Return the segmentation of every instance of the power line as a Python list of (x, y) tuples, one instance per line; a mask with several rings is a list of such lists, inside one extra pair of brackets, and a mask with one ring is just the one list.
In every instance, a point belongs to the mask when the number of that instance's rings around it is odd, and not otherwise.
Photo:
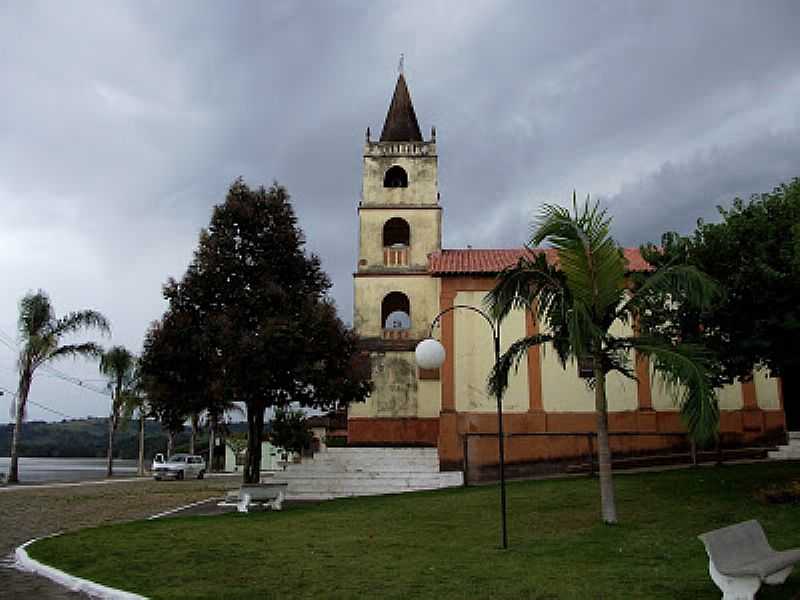
[[(67, 419), (78, 419), (78, 417), (72, 416), (57, 410), (44, 405), (29, 398), (26, 403), (32, 404), (41, 409), (57, 415)], [(17, 393), (10, 389), (4, 386), (0, 386), (0, 396), (4, 392), (11, 394), (12, 400), (15, 404), (16, 401)]]
[(60, 371), (49, 365), (42, 365), (41, 369), (55, 377), (63, 380), (88, 390), (107, 397), (111, 396), (110, 392), (103, 389), (99, 389), (91, 385), (87, 384), (84, 380), (67, 374)]
[[(107, 397), (109, 394), (84, 384), (80, 379), (69, 376), (48, 365), (42, 365), (42, 369), (53, 374), (56, 377)], [(31, 404), (43, 410), (67, 419), (73, 419), (78, 418), (49, 407), (28, 398), (27, 403)], [(0, 342), (14, 353), (18, 353), (18, 348), (9, 335), (0, 330)], [(0, 388), (11, 394), (15, 403), (17, 394), (8, 388), (0, 385)]]
[(32, 404), (36, 406), (41, 409), (57, 415), (67, 419), (77, 419), (77, 417), (71, 416), (66, 414), (62, 412), (48, 407), (29, 399), (28, 398), (28, 403)]
[[(108, 398), (111, 394), (107, 391), (88, 384), (83, 380), (77, 377), (71, 376), (45, 363), (39, 368), (55, 377)], [(0, 342), (13, 352), (17, 353), (19, 349), (8, 334), (0, 330)]]

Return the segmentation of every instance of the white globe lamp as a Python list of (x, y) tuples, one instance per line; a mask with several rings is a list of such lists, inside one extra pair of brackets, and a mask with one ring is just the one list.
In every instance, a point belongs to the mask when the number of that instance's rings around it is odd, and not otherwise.
[(416, 364), (423, 369), (439, 369), (445, 360), (445, 349), (439, 341), (431, 338), (424, 339), (416, 346), (415, 353)]

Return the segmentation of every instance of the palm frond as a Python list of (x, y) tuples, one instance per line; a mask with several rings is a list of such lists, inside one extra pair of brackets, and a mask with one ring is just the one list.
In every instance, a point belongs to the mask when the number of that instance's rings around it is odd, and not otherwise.
[(103, 353), (100, 359), (99, 369), (101, 373), (113, 379), (119, 378), (128, 380), (132, 379), (136, 360), (134, 355), (123, 346), (115, 346)]
[(630, 350), (622, 345), (617, 345), (615, 339), (608, 339), (609, 344), (603, 355), (603, 368), (607, 371), (615, 371), (629, 379), (636, 380), (637, 378), (630, 356)]
[(632, 338), (632, 346), (649, 357), (655, 374), (673, 396), (680, 409), (690, 436), (700, 444), (704, 444), (716, 438), (719, 424), (719, 407), (717, 398), (709, 376), (709, 369), (711, 357), (708, 350), (695, 344), (682, 344), (672, 345), (654, 338)]
[(560, 271), (564, 274), (569, 295), (560, 323), (556, 322), (560, 329), (555, 346), (563, 365), (569, 356), (578, 359), (602, 346), (613, 318), (609, 316), (620, 302), (625, 289), (624, 264), (621, 251), (610, 236), (610, 220), (597, 204), (590, 205), (588, 198), (580, 209), (573, 193), (573, 216), (564, 208), (549, 205), (544, 207), (539, 226), (532, 239), (532, 243), (539, 243), (546, 240), (555, 247), (558, 253)]
[(98, 329), (102, 334), (110, 334), (110, 323), (105, 316), (95, 310), (87, 310), (74, 311), (54, 321), (51, 328), (51, 333), (56, 337), (61, 337), (62, 335), (76, 333), (86, 329)]
[(490, 373), (488, 383), (489, 392), (495, 396), (502, 395), (508, 386), (509, 375), (511, 368), (518, 369), (520, 363), (527, 355), (527, 351), (533, 347), (552, 340), (552, 336), (544, 334), (539, 334), (519, 339), (511, 345), (505, 353), (501, 354), (498, 362)]
[(657, 302), (662, 302), (665, 296), (677, 298), (686, 303), (688, 308), (700, 310), (708, 308), (721, 291), (718, 283), (693, 265), (677, 264), (660, 269), (651, 274), (638, 288), (634, 294), (619, 308), (619, 314), (643, 309), (649, 298), (655, 296)]
[(103, 352), (103, 347), (93, 342), (87, 342), (79, 344), (71, 344), (60, 346), (46, 356), (42, 362), (53, 359), (69, 357), (83, 357), (96, 358), (102, 356)]
[(133, 418), (134, 413), (138, 412), (141, 419), (147, 412), (147, 401), (145, 396), (129, 389), (125, 389), (121, 391), (120, 404), (122, 411), (122, 415), (125, 420), (129, 420)]
[(580, 210), (573, 196), (575, 214), (571, 215), (567, 209), (553, 205), (545, 205), (539, 218), (538, 225), (532, 236), (531, 244), (537, 245), (547, 240), (557, 251), (560, 269), (564, 274), (575, 303), (583, 304), (595, 318), (608, 312), (608, 307), (617, 305), (625, 286), (625, 266), (622, 253), (610, 235), (610, 219), (597, 203), (590, 204), (588, 197)]
[(484, 303), (488, 306), (495, 319), (499, 321), (503, 319), (514, 309), (532, 309), (534, 304), (538, 304), (540, 310), (546, 310), (557, 295), (564, 289), (564, 277), (556, 268), (548, 263), (544, 253), (540, 252), (531, 259), (524, 257), (520, 258), (516, 264), (503, 270), (499, 273), (494, 287), (484, 299)]
[(24, 343), (31, 339), (41, 337), (43, 333), (54, 319), (54, 313), (51, 302), (48, 295), (42, 290), (39, 290), (35, 293), (30, 292), (23, 297), (19, 304), (18, 328)]

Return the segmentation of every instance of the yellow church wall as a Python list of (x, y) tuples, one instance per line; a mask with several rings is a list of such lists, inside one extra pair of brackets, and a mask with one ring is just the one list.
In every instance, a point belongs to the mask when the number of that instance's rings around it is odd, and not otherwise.
[(372, 377), (375, 389), (365, 403), (353, 403), (349, 408), (349, 415), (353, 417), (394, 418), (421, 417), (438, 417), (441, 403), (441, 387), (438, 381), (419, 381), (413, 352), (406, 351), (398, 352), (389, 351), (384, 353), (371, 353)]
[[(414, 210), (371, 209), (360, 211), (359, 248), (359, 270), (368, 269), (372, 267), (384, 268), (383, 247), (383, 227), (388, 220), (394, 217), (400, 217), (409, 223), (410, 232), (409, 267), (427, 268), (427, 257), (429, 253), (439, 250), (441, 246), (441, 211), (428, 209)], [(366, 264), (361, 263), (366, 260)]]
[(417, 416), (423, 418), (429, 418), (438, 417), (441, 409), (441, 385), (439, 380), (420, 380), (418, 383), (418, 395)]
[(776, 410), (780, 409), (780, 403), (777, 378), (769, 377), (767, 369), (763, 369), (755, 372), (753, 377), (756, 390), (756, 395), (758, 406), (763, 409), (772, 410)]
[[(678, 410), (678, 406), (674, 394), (663, 382), (658, 376), (653, 375), (651, 389), (653, 408), (656, 410)], [(737, 382), (723, 387), (717, 390), (717, 394), (720, 410), (738, 410), (742, 408), (743, 404), (741, 385)]]
[(717, 392), (720, 410), (740, 410), (743, 406), (743, 401), (741, 385), (737, 382), (732, 384), (723, 386)]
[[(776, 378), (769, 377), (765, 370), (760, 370), (755, 372), (753, 380), (755, 386), (758, 408), (776, 410), (781, 408), (778, 394), (778, 382)], [(721, 410), (741, 410), (744, 406), (742, 387), (739, 381), (716, 390)], [(654, 376), (652, 390), (653, 407), (657, 410), (678, 410), (673, 396), (658, 379)]]
[[(468, 310), (456, 310), (454, 314), (454, 378), (456, 410), (462, 412), (490, 412), (496, 410), (496, 401), (488, 394), (486, 384), (489, 373), (494, 363), (494, 350), (491, 330), (488, 324), (480, 315)], [(529, 402), (527, 362), (523, 360), (518, 371), (511, 375), (509, 385), (503, 399), (504, 412), (523, 412), (528, 410)], [(525, 335), (525, 311), (518, 310), (511, 313), (504, 321), (501, 327), (501, 351), (505, 351), (515, 341)], [(464, 304), (482, 308), (486, 291), (461, 291), (456, 294), (453, 304)]]
[[(435, 144), (427, 143), (398, 143), (397, 146), (406, 146), (418, 148), (420, 152), (424, 149), (428, 154), (415, 154), (404, 156), (390, 155), (385, 157), (379, 153), (385, 146), (381, 144), (369, 144), (365, 149), (362, 185), (362, 201), (365, 205), (380, 204), (396, 204), (400, 205), (417, 204), (437, 204), (438, 174)], [(384, 173), (395, 164), (402, 167), (408, 175), (408, 188), (383, 188)]]
[(361, 337), (370, 338), (381, 337), (383, 329), (381, 321), (381, 304), (384, 297), (390, 292), (397, 291), (404, 293), (409, 298), (411, 325), (408, 337), (412, 339), (420, 339), (427, 336), (430, 323), (438, 311), (439, 280), (425, 275), (418, 276), (405, 276), (355, 277), (354, 328)]
[[(573, 360), (567, 363), (566, 368), (562, 367), (557, 354), (550, 344), (545, 344), (542, 348), (541, 356), (542, 370), (542, 396), (544, 410), (554, 412), (587, 412), (595, 410), (594, 391), (587, 387), (586, 380), (579, 377), (577, 364)], [(609, 411), (623, 411), (636, 410), (638, 406), (636, 382), (615, 372), (607, 374), (606, 385), (606, 393)], [(631, 335), (631, 328), (617, 321), (611, 328), (612, 334), (620, 336)]]

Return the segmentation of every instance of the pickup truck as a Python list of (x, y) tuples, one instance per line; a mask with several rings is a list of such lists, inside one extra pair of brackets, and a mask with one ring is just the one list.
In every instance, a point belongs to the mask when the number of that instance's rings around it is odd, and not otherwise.
[(155, 480), (168, 479), (173, 479), (182, 480), (186, 478), (192, 478), (203, 479), (206, 469), (204, 458), (198, 455), (180, 454), (175, 454), (166, 459), (161, 453), (155, 455), (152, 467), (152, 473)]

